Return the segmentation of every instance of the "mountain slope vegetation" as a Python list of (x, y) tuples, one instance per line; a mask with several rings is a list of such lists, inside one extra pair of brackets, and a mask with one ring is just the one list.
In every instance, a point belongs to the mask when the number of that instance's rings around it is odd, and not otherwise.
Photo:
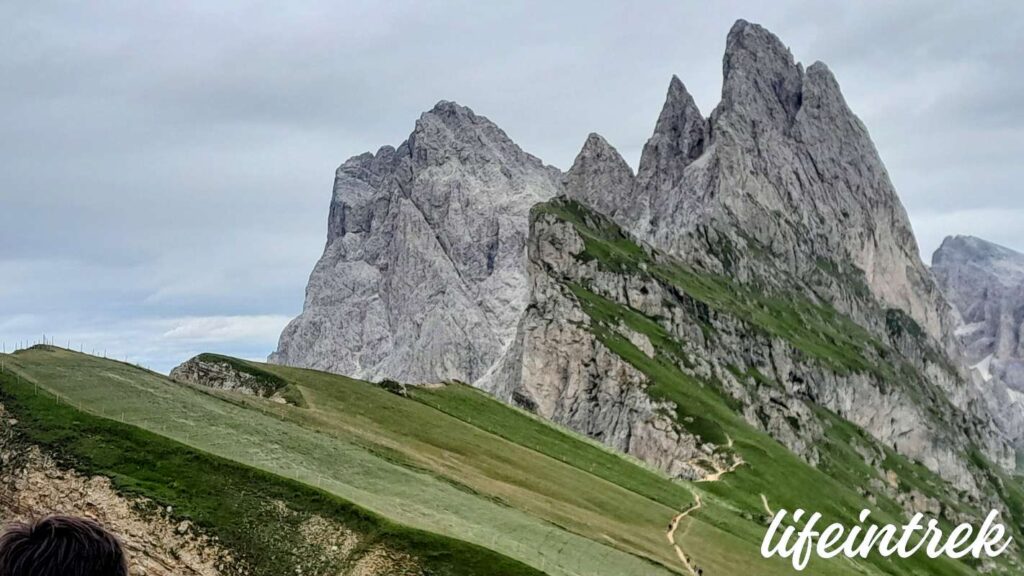
[[(664, 366), (644, 366), (666, 391), (688, 405), (697, 399), (745, 462), (713, 482), (686, 483), (672, 480), (636, 462), (459, 383), (409, 388), (407, 397), (373, 384), (321, 372), (234, 360), (282, 379), (304, 396), (305, 407), (277, 403), (250, 395), (183, 385), (133, 366), (51, 347), (37, 347), (4, 357), (2, 400), (25, 440), (60, 454), (67, 463), (86, 472), (111, 477), (120, 490), (149, 497), (218, 536), (254, 574), (289, 573), (289, 550), (298, 550), (293, 526), (268, 513), (261, 502), (281, 500), (298, 513), (293, 523), (310, 513), (333, 517), (365, 535), (365, 547), (380, 542), (418, 561), (425, 574), (627, 574), (689, 573), (664, 535), (671, 520), (699, 499), (703, 505), (680, 520), (673, 539), (691, 563), (708, 574), (730, 573), (742, 566), (761, 574), (789, 574), (786, 562), (761, 560), (757, 550), (768, 517), (764, 507), (817, 506), (834, 518), (849, 518), (862, 507), (874, 507), (852, 487), (866, 482), (873, 471), (858, 464), (857, 446), (871, 442), (862, 432), (835, 417), (832, 455), (822, 470), (815, 470), (763, 433), (742, 422), (725, 401)], [(811, 564), (835, 574), (880, 573), (909, 574), (920, 568), (936, 574), (967, 574), (971, 568), (954, 562), (891, 563), (875, 557), (857, 567), (843, 560)], [(891, 454), (903, 477), (927, 487), (942, 485), (922, 468)], [(896, 519), (899, 506), (881, 500), (879, 517)], [(632, 357), (627, 343), (618, 342), (623, 356)]]

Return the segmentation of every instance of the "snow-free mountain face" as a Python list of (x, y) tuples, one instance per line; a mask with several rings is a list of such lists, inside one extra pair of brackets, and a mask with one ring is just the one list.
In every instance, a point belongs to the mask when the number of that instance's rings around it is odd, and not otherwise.
[(949, 310), (920, 259), (909, 220), (865, 127), (847, 106), (834, 77), (824, 64), (817, 62), (805, 70), (778, 38), (758, 25), (739, 20), (729, 33), (724, 58), (722, 100), (708, 119), (703, 117), (681, 80), (673, 77), (653, 134), (644, 149), (636, 178), (627, 179), (617, 154), (606, 142), (592, 135), (568, 176), (568, 195), (606, 213), (638, 237), (671, 254), (736, 277), (795, 288), (821, 298), (879, 331), (885, 328), (871, 308), (892, 308), (904, 312), (937, 341), (945, 340), (952, 324)]
[[(632, 175), (612, 146), (598, 135), (590, 135), (566, 178), (566, 195), (612, 218), (638, 241), (707, 273), (728, 277), (771, 293), (799, 295), (849, 317), (876, 339), (896, 349), (924, 375), (937, 397), (917, 408), (882, 381), (847, 397), (858, 386), (839, 374), (831, 390), (816, 390), (817, 400), (916, 458), (933, 460), (935, 469), (952, 467), (938, 463), (942, 430), (956, 420), (938, 394), (979, 422), (991, 424), (989, 390), (963, 378), (944, 358), (958, 355), (954, 335), (955, 315), (920, 258), (908, 218), (865, 127), (847, 106), (834, 77), (825, 65), (817, 62), (805, 70), (778, 38), (760, 26), (739, 20), (728, 34), (724, 59), (722, 100), (708, 119), (703, 117), (680, 79), (673, 77), (653, 134), (644, 149), (637, 175)], [(1018, 410), (1002, 415), (989, 438), (995, 460), (1004, 456), (1002, 435), (1019, 436), (1024, 417)], [(786, 443), (796, 451), (815, 442), (811, 426)], [(925, 415), (944, 413), (945, 423), (924, 424)], [(772, 427), (785, 442), (786, 430), (769, 419), (761, 424)], [(485, 384), (497, 390), (517, 390), (506, 381)], [(887, 413), (897, 403), (904, 407), (900, 414)], [(762, 416), (769, 417), (772, 407), (763, 402)], [(718, 354), (714, 347), (702, 353), (710, 359)], [(529, 313), (536, 314), (544, 308), (531, 305)], [(830, 378), (815, 375), (818, 385)], [(801, 416), (789, 414), (777, 422)]]
[[(804, 70), (774, 34), (741, 20), (728, 34), (721, 104), (706, 119), (678, 78), (672, 77), (665, 104), (635, 174), (607, 140), (592, 133), (565, 177), (517, 148), (497, 127), (466, 109), (446, 102), (424, 115), (406, 144), (351, 159), (338, 170), (327, 250), (311, 276), (304, 313), (287, 328), (271, 360), (370, 378), (388, 377), (412, 383), (459, 378), (681, 477), (699, 478), (736, 465), (729, 437), (708, 433), (716, 426), (702, 414), (683, 415), (694, 395), (715, 388), (749, 425), (769, 434), (811, 464), (819, 463), (837, 417), (867, 432), (876, 447), (859, 455), (881, 474), (888, 449), (922, 464), (972, 499), (994, 505), (981, 459), (1009, 469), (1016, 457), (1008, 439), (1024, 422), (1015, 412), (993, 416), (983, 387), (963, 378), (955, 365), (954, 313), (920, 259), (907, 217), (866, 130), (847, 106), (831, 73), (819, 62)], [(568, 199), (539, 203), (564, 192)], [(697, 388), (678, 392), (686, 381)]]
[(396, 149), (388, 147), (347, 160), (337, 171), (331, 205), (327, 245), (310, 278), (303, 312), (285, 330), (271, 362), (319, 369), (368, 379), (395, 378), (409, 383), (456, 379), (474, 382), (498, 359), (511, 339), (518, 318), (526, 304), (525, 247), (529, 207), (560, 192), (560, 172), (521, 150), (492, 122), (455, 103), (442, 102), (420, 117), (410, 138)]

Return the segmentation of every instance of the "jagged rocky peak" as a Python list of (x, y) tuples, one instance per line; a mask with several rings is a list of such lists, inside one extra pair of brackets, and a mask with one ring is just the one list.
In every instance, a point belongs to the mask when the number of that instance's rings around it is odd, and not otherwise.
[(270, 361), (373, 379), (388, 378), (414, 383), (451, 379), (474, 381), (504, 353), (526, 301), (525, 246), (529, 208), (561, 192), (561, 173), (521, 149), (493, 122), (456, 103), (443, 101), (420, 116), (410, 137), (397, 148), (385, 146), (375, 154), (364, 153), (347, 161), (337, 170), (329, 218), (327, 245), (309, 280), (303, 312), (287, 326)]
[(643, 187), (651, 184), (661, 187), (672, 187), (680, 180), (684, 168), (702, 154), (709, 138), (709, 128), (707, 120), (703, 117), (694, 100), (678, 76), (672, 76), (664, 105), (655, 126), (654, 133), (644, 146), (638, 170), (638, 177)]
[(789, 49), (772, 33), (760, 26), (740, 19), (734, 25), (728, 34), (723, 62), (723, 85), (721, 110), (744, 110), (747, 114), (781, 126), (791, 123), (801, 107), (803, 86), (803, 67), (795, 61)]
[[(673, 78), (665, 105), (644, 153), (633, 194), (644, 207), (615, 220), (659, 249), (745, 281), (788, 280), (880, 331), (884, 325), (868, 308), (897, 308), (915, 320), (934, 339), (948, 343), (949, 312), (918, 254), (917, 245), (906, 214), (864, 125), (849, 109), (830, 70), (819, 62), (804, 70), (783, 43), (765, 28), (740, 20), (729, 32), (723, 66), (722, 100), (706, 121), (681, 83)], [(866, 300), (860, 296), (863, 287), (872, 297)]]
[(603, 138), (603, 137), (591, 132), (565, 178), (565, 194), (569, 197), (582, 202), (607, 215), (614, 216), (627, 209), (633, 185), (634, 176), (631, 168), (616, 150)]

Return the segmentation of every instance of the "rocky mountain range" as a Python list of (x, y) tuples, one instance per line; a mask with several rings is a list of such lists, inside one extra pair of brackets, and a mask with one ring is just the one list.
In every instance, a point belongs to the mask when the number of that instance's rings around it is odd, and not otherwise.
[[(920, 259), (908, 218), (865, 127), (846, 105), (835, 78), (824, 64), (816, 62), (805, 70), (778, 38), (762, 27), (740, 21), (729, 32), (723, 66), (722, 102), (704, 119), (682, 82), (674, 76), (653, 134), (645, 146), (636, 177), (603, 139), (591, 135), (568, 175), (567, 194), (607, 214), (635, 235), (668, 253), (744, 280), (784, 283), (829, 302), (862, 323), (881, 328), (871, 311), (877, 305), (902, 310), (935, 339), (942, 340), (952, 322), (949, 310)], [(868, 290), (870, 299), (848, 290), (851, 278)], [(772, 256), (766, 268), (765, 251)]]
[[(961, 369), (956, 313), (921, 260), (909, 220), (864, 126), (848, 107), (830, 70), (819, 62), (804, 69), (780, 40), (760, 26), (739, 20), (727, 36), (721, 103), (705, 118), (680, 80), (674, 77), (636, 173), (601, 135), (591, 134), (565, 175), (519, 149), (499, 128), (466, 108), (444, 101), (422, 116), (405, 144), (350, 159), (337, 171), (325, 252), (311, 275), (303, 313), (286, 328), (271, 362), (318, 368), (358, 377), (419, 382), (460, 379), (646, 461), (674, 476), (701, 480), (741, 463), (708, 416), (691, 412), (687, 404), (708, 390), (724, 396), (749, 425), (761, 429), (810, 463), (817, 463), (839, 417), (871, 435), (858, 456), (878, 471), (891, 450), (922, 464), (975, 502), (1001, 508), (984, 461), (1011, 470), (1024, 419), (1016, 409), (994, 417), (988, 388)], [(981, 312), (964, 317), (990, 322)]]

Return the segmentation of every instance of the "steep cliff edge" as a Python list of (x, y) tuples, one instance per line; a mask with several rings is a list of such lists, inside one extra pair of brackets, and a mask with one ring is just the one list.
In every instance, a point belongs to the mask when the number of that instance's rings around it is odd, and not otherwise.
[[(956, 385), (957, 374), (922, 331), (902, 315), (890, 317), (890, 339), (880, 339), (833, 308), (796, 293), (772, 292), (687, 265), (631, 237), (609, 219), (572, 200), (558, 199), (535, 207), (528, 249), (532, 296), (510, 353), (484, 384), (496, 395), (642, 459), (675, 476), (698, 480), (716, 477), (718, 472), (751, 458), (749, 438), (733, 442), (747, 425), (767, 434), (809, 463), (842, 477), (837, 461), (874, 470), (851, 484), (855, 489), (877, 489), (911, 511), (954, 509), (962, 504), (981, 510), (990, 507), (1013, 513), (1015, 499), (1005, 494), (999, 470), (1013, 467), (1014, 452), (990, 423), (954, 406), (943, 389)], [(915, 462), (936, 475), (927, 493), (915, 493), (906, 471), (892, 468), (895, 461)], [(866, 434), (851, 437), (850, 425)]]
[(319, 369), (366, 379), (390, 378), (415, 383), (456, 379), (473, 382), (498, 360), (511, 338), (527, 297), (524, 250), (529, 207), (559, 193), (561, 173), (524, 152), (490, 121), (453, 102), (442, 102), (421, 116), (408, 140), (397, 148), (388, 147), (347, 160), (337, 171), (329, 219), (327, 247), (310, 276), (303, 313), (283, 331), (277, 351), (271, 355), (270, 362)]

